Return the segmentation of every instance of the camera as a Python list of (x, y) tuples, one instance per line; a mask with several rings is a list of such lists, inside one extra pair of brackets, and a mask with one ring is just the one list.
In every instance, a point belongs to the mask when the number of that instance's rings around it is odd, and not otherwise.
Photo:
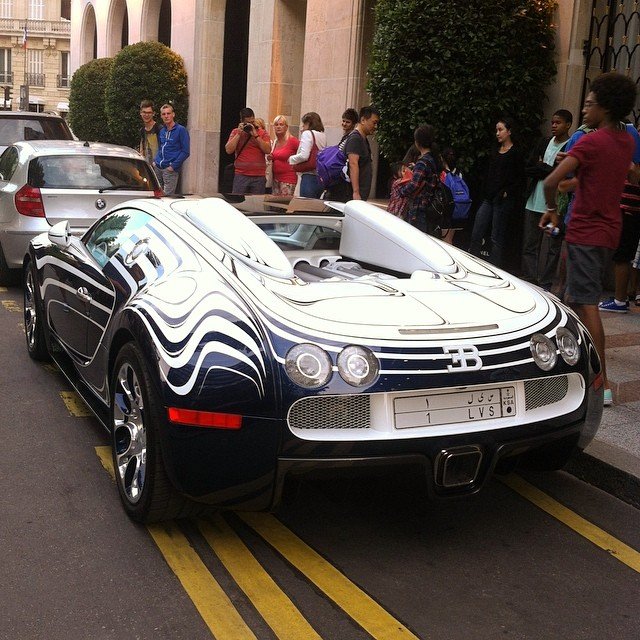
[(247, 123), (242, 125), (242, 130), (246, 133), (251, 134), (253, 130), (253, 126), (251, 124)]

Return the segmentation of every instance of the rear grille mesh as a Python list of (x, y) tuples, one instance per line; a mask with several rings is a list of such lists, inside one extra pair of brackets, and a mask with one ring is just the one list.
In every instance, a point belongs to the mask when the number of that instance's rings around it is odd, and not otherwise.
[(320, 396), (304, 398), (296, 402), (290, 409), (288, 419), (289, 427), (295, 429), (368, 429), (370, 425), (370, 397), (364, 393), (359, 395), (327, 396)]
[(568, 377), (563, 375), (532, 380), (527, 380), (524, 382), (525, 394), (525, 407), (527, 411), (558, 402), (564, 398), (568, 391)]

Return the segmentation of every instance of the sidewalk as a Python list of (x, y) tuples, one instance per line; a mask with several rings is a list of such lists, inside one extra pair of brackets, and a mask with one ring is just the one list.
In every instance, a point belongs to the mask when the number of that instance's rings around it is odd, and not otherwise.
[(632, 302), (628, 314), (600, 312), (606, 336), (606, 354), (608, 375), (615, 405), (604, 408), (602, 423), (593, 441), (582, 453), (575, 456), (566, 467), (567, 471), (635, 506), (640, 508), (640, 307), (635, 307)]

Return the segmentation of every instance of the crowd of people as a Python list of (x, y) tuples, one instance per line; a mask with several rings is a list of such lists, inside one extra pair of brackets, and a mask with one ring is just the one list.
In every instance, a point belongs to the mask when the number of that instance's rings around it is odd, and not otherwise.
[[(573, 307), (595, 340), (603, 365), (605, 404), (612, 402), (604, 358), (604, 334), (599, 312), (628, 312), (630, 301), (640, 307), (640, 295), (637, 291), (640, 260), (640, 135), (634, 126), (623, 121), (635, 106), (636, 86), (628, 77), (611, 71), (594, 80), (582, 108), (583, 123), (570, 135), (574, 117), (566, 108), (554, 112), (549, 132), (527, 151), (518, 139), (516, 124), (510, 117), (499, 118), (495, 125), (496, 144), (490, 150), (486, 170), (476, 200), (477, 207), (467, 248), (472, 255), (481, 256), (496, 266), (505, 268), (505, 255), (514, 221), (522, 226), (520, 277), (558, 295)], [(287, 118), (278, 114), (272, 121), (274, 139), (249, 107), (241, 110), (239, 124), (231, 131), (224, 150), (235, 159), (229, 167), (234, 194), (264, 194), (269, 190), (275, 196), (322, 197), (337, 201), (368, 200), (372, 189), (372, 156), (368, 138), (376, 132), (381, 116), (374, 106), (365, 106), (358, 111), (350, 107), (342, 115), (343, 136), (337, 146), (344, 155), (343, 178), (325, 188), (317, 176), (317, 154), (328, 146), (321, 115), (313, 111), (302, 115), (299, 139), (290, 133)], [(452, 175), (462, 182), (453, 147), (440, 152), (434, 127), (425, 123), (414, 130), (414, 143), (401, 161), (393, 163), (388, 211), (426, 232), (453, 243), (454, 223), (443, 229), (442, 220), (429, 217), (439, 186)], [(166, 193), (173, 193), (182, 163), (190, 153), (187, 129), (176, 123), (172, 105), (163, 105), (160, 112), (164, 127), (153, 121), (153, 104), (142, 102), (141, 152), (153, 163)], [(616, 288), (613, 299), (601, 301), (605, 274), (613, 261)]]

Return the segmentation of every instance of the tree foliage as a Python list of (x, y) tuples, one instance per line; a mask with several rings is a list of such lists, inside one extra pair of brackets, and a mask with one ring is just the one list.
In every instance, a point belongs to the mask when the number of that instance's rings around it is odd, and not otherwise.
[(105, 115), (105, 89), (113, 62), (113, 58), (103, 58), (91, 61), (79, 67), (73, 75), (70, 86), (69, 109), (68, 117), (70, 126), (79, 139), (91, 141), (108, 142), (111, 138)]
[(187, 125), (188, 103), (187, 75), (182, 57), (163, 44), (156, 42), (141, 42), (125, 47), (115, 56), (112, 69), (107, 83), (105, 111), (112, 142), (133, 146), (137, 145), (140, 126), (139, 104), (144, 99), (153, 100), (159, 118), (159, 111), (162, 104), (171, 103), (176, 111), (176, 121), (183, 125)]
[(556, 4), (551, 0), (377, 0), (375, 33), (370, 68), (369, 90), (374, 103), (381, 111), (382, 121), (377, 137), (384, 155), (390, 160), (400, 159), (413, 141), (412, 132), (416, 125), (428, 122), (437, 128), (441, 145), (453, 145), (464, 169), (473, 170), (495, 142), (495, 123), (500, 116), (509, 115), (515, 119), (522, 140), (526, 141), (536, 133), (542, 121), (546, 87), (555, 75), (553, 13)]

